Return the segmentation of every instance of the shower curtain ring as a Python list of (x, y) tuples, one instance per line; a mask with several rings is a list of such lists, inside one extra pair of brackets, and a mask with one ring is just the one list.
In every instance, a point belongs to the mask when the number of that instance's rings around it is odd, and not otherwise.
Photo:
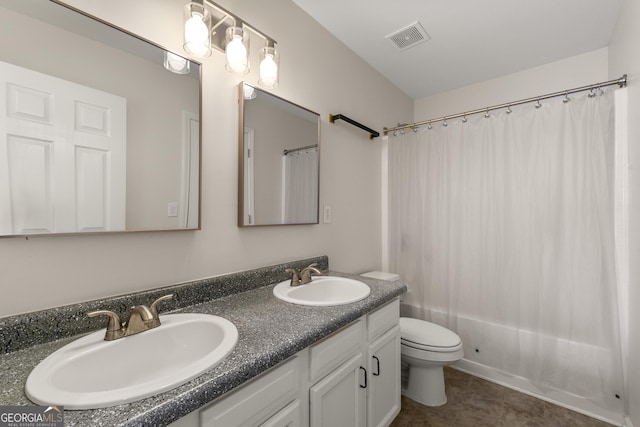
[(539, 99), (537, 99), (536, 102), (535, 108), (538, 109), (542, 107), (542, 106)]
[(485, 118), (489, 118), (490, 116), (489, 109), (487, 109), (484, 115)]
[(568, 95), (568, 91), (567, 93), (566, 91), (565, 96), (563, 100), (563, 103), (567, 103), (571, 100), (570, 99)]
[(506, 112), (507, 114), (511, 114), (512, 112), (511, 106), (509, 105), (508, 104)]
[(466, 115), (463, 115), (462, 120), (463, 123), (466, 123), (468, 119), (467, 119)]
[(447, 119), (448, 118), (444, 118), (443, 125), (445, 127), (447, 127), (448, 126)]
[(427, 127), (430, 131), (432, 128), (431, 122), (429, 122)]

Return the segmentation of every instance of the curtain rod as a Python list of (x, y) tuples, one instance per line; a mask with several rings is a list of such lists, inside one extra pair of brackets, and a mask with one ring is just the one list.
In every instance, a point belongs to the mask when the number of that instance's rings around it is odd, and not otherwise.
[(627, 85), (627, 73), (621, 77), (613, 80), (561, 91), (535, 97), (528, 98), (512, 102), (492, 106), (456, 114), (444, 116), (439, 118), (421, 121), (410, 124), (403, 124), (390, 128), (383, 128), (384, 135), (399, 130), (410, 128), (416, 131), (419, 126), (426, 125), (437, 122), (444, 121), (446, 126), (446, 120), (463, 117), (463, 121), (466, 121), (466, 116), (475, 114), (484, 113), (488, 115), (489, 111), (506, 108), (510, 111), (510, 107), (533, 102), (538, 102), (542, 100), (575, 93), (582, 92), (588, 90), (593, 91), (607, 86), (618, 85), (622, 88)]
[(316, 148), (319, 146), (316, 144), (312, 144), (314, 145), (303, 146), (305, 147), (300, 147), (292, 149), (284, 149), (283, 152), (284, 157), (290, 153), (291, 153), (308, 149), (312, 148)]

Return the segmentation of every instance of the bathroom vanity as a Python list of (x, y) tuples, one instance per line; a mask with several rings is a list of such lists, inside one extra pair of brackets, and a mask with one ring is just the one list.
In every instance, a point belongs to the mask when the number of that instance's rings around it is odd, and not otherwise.
[(399, 302), (397, 298), (382, 307), (346, 326), (300, 352), (233, 392), (173, 423), (171, 427), (285, 426), (371, 426), (388, 426), (400, 410), (400, 353)]
[(239, 339), (232, 353), (217, 366), (185, 384), (160, 394), (127, 404), (98, 409), (65, 411), (65, 426), (107, 425), (112, 426), (222, 426), (241, 425), (290, 426), (351, 425), (367, 426), (387, 425), (400, 409), (398, 297), (407, 290), (405, 284), (328, 272), (333, 276), (343, 276), (363, 281), (371, 287), (370, 296), (354, 303), (336, 306), (314, 307), (293, 304), (279, 300), (273, 294), (274, 285), (286, 278), (284, 270), (291, 267), (299, 268), (316, 261), (324, 272), (328, 270), (328, 258), (318, 257), (297, 262), (272, 266), (168, 287), (148, 292), (0, 319), (0, 374), (0, 405), (32, 405), (24, 393), (24, 383), (31, 370), (49, 354), (79, 337), (86, 329), (68, 332), (71, 325), (90, 325), (92, 330), (103, 327), (103, 322), (85, 318), (84, 313), (99, 308), (121, 311), (136, 303), (148, 303), (161, 294), (174, 293), (176, 302), (168, 302), (164, 311), (212, 314), (228, 319), (237, 327)]

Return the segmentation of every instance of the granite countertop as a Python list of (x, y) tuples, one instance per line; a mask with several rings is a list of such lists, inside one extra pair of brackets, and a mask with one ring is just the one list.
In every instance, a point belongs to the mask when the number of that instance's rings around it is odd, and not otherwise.
[[(344, 326), (406, 292), (406, 285), (400, 282), (389, 282), (330, 271), (328, 275), (356, 278), (368, 284), (372, 293), (365, 299), (348, 305), (323, 307), (311, 307), (286, 303), (274, 297), (272, 291), (275, 284), (260, 287), (173, 311), (212, 314), (223, 317), (234, 323), (239, 333), (239, 339), (233, 352), (219, 365), (194, 380), (164, 393), (128, 404), (93, 410), (65, 410), (65, 426), (165, 426), (212, 401), (216, 398), (249, 380)], [(24, 394), (24, 384), (29, 373), (41, 360), (54, 351), (79, 337), (78, 335), (14, 351), (0, 356), (0, 405), (33, 405)]]

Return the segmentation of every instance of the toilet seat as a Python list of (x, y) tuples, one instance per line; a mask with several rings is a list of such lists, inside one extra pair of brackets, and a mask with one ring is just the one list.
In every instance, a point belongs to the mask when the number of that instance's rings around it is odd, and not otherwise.
[(401, 339), (401, 345), (422, 351), (427, 351), (437, 353), (449, 353), (459, 351), (462, 347), (462, 343), (456, 346), (452, 347), (439, 347), (424, 345)]
[(419, 319), (400, 317), (401, 344), (414, 349), (439, 353), (445, 353), (456, 352), (462, 348), (462, 342), (458, 335), (452, 331), (439, 325)]

